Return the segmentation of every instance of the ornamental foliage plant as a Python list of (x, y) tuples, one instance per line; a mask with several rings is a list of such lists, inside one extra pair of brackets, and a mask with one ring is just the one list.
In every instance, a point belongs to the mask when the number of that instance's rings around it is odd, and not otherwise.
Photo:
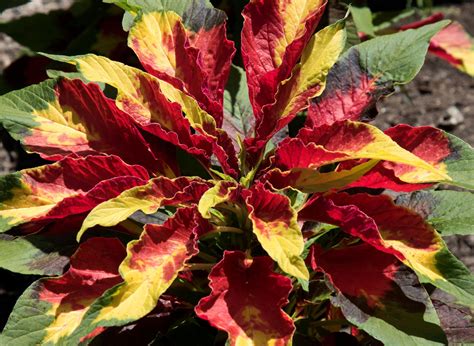
[[(383, 132), (367, 122), (376, 100), (413, 79), (422, 66), (431, 38), (450, 23), (441, 21), (351, 45), (347, 39), (346, 17), (320, 28), (327, 3), (323, 0), (253, 0), (244, 7), (241, 45), (242, 68), (232, 64), (236, 46), (226, 36), (226, 15), (203, 0), (112, 0), (126, 11), (123, 24), (128, 33), (128, 43), (146, 72), (97, 55), (48, 57), (73, 65), (77, 70), (0, 97), (0, 124), (29, 151), (52, 163), (0, 177), (0, 267), (19, 273), (43, 276), (29, 287), (18, 300), (0, 337), (0, 345), (77, 344), (236, 345), (324, 345), (341, 338), (347, 342), (371, 343), (376, 339), (388, 345), (446, 344), (447, 340), (437, 307), (474, 307), (474, 276), (447, 248), (442, 236), (473, 233), (473, 194), (462, 189), (474, 189), (474, 153), (469, 144), (436, 128), (398, 125)], [(448, 294), (445, 301), (432, 295), (440, 290)]]

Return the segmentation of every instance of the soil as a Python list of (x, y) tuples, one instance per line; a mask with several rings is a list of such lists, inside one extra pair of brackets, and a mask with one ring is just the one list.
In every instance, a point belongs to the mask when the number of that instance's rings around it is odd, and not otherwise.
[[(428, 55), (424, 66), (413, 82), (398, 89), (396, 93), (388, 97), (378, 104), (379, 114), (375, 121), (378, 126), (383, 129), (402, 123), (418, 126), (426, 125), (438, 127), (450, 132), (474, 146), (474, 78), (457, 70), (446, 62), (433, 56)], [(451, 250), (474, 272), (474, 236), (460, 236), (447, 238), (447, 243)], [(462, 4), (448, 7), (446, 12), (448, 18), (459, 21), (467, 31), (474, 35), (474, 2), (467, 2)]]
[[(454, 68), (446, 62), (433, 56), (428, 55), (424, 66), (413, 82), (399, 89), (397, 93), (388, 97), (379, 104), (379, 115), (376, 122), (382, 129), (401, 123), (405, 123), (418, 126), (423, 125), (435, 126), (451, 132), (474, 146), (474, 79)], [(474, 3), (465, 3), (458, 6), (450, 7), (447, 13), (448, 18), (458, 20), (474, 36)]]
[[(388, 97), (378, 105), (379, 114), (375, 124), (384, 129), (400, 123), (407, 123), (411, 125), (427, 125), (436, 126), (451, 132), (474, 146), (474, 78), (464, 74), (436, 57), (428, 56), (424, 66), (419, 74), (413, 82), (398, 89), (396, 93)], [(11, 310), (16, 299), (35, 278), (16, 275), (0, 269), (0, 331)], [(3, 21), (40, 12), (45, 13), (54, 9), (65, 8), (71, 4), (74, 0), (32, 0), (31, 2), (18, 8), (5, 11), (0, 16), (0, 21)], [(447, 238), (448, 247), (474, 272), (474, 236)], [(461, 22), (468, 31), (474, 35), (474, 2), (466, 2), (448, 7), (447, 11), (448, 17)], [(0, 33), (0, 72), (20, 54), (22, 47), (5, 35)], [(5, 149), (0, 141), (0, 175), (13, 171), (22, 165), (22, 158), (19, 161), (17, 152), (11, 148)], [(474, 334), (473, 327), (466, 327)]]

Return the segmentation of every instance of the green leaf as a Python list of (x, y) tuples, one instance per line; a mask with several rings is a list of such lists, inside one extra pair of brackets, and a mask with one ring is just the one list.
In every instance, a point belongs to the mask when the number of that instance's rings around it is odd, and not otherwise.
[(206, 22), (211, 22), (216, 20), (223, 21), (226, 17), (223, 11), (215, 9), (211, 2), (208, 0), (104, 0), (104, 2), (114, 4), (129, 12), (129, 14), (125, 16), (122, 23), (125, 30), (131, 29), (132, 21), (132, 17), (134, 18), (139, 12), (168, 11), (173, 11), (183, 18), (183, 21), (186, 26), (193, 29), (198, 29), (203, 26), (206, 26)]
[(459, 235), (469, 235), (474, 234), (474, 194), (470, 192), (448, 191), (419, 191), (409, 194), (403, 195), (397, 198), (396, 203), (415, 211), (426, 218), (426, 219), (442, 236)]
[(223, 127), (235, 140), (239, 135), (241, 139), (249, 137), (252, 134), (254, 125), (253, 112), (252, 107), (250, 103), (247, 85), (247, 80), (245, 72), (240, 66), (232, 65), (228, 82), (224, 94), (224, 123)]
[(3, 3), (0, 3), (0, 12), (2, 12), (7, 9), (15, 7), (20, 6), (29, 2), (29, 0), (3, 0)]
[(474, 276), (466, 266), (449, 251), (445, 244), (444, 247), (435, 255), (436, 267), (443, 279), (434, 279), (423, 273), (417, 272), (420, 282), (425, 283), (430, 283), (450, 294), (454, 296), (459, 304), (464, 305), (472, 309), (474, 308)]
[(428, 346), (439, 345), (446, 345), (446, 338), (440, 332), (439, 321), (436, 321), (437, 317), (431, 302), (426, 301), (425, 303), (429, 308), (425, 315), (424, 325), (430, 325), (433, 332), (432, 339), (424, 338), (431, 333), (422, 327), (422, 331), (425, 335), (420, 336), (407, 333), (392, 325), (379, 316), (372, 316), (361, 309), (348, 299), (342, 295), (337, 296), (330, 301), (335, 305), (340, 307), (348, 321), (365, 331), (370, 335), (379, 340), (383, 341), (383, 345), (394, 345), (415, 346), (424, 345)]
[(427, 25), (415, 30), (407, 30), (402, 32), (373, 39), (362, 43), (354, 48), (358, 50), (360, 54), (360, 62), (363, 69), (370, 72), (372, 76), (380, 76), (378, 83), (390, 82), (396, 84), (404, 84), (413, 79), (420, 70), (423, 65), (429, 42), (432, 37), (443, 28), (449, 24), (449, 21), (445, 20), (433, 24)]
[[(57, 79), (62, 77), (70, 79), (79, 79), (83, 81), (84, 83), (88, 83), (92, 82), (87, 79), (79, 72), (66, 72), (58, 70), (47, 70), (46, 72), (48, 77), (52, 78), (53, 79)], [(104, 90), (106, 86), (105, 83), (98, 82), (95, 84), (98, 84), (101, 89)]]
[(416, 12), (412, 9), (406, 9), (401, 11), (386, 11), (373, 13), (372, 21), (373, 21), (374, 30), (377, 32), (381, 30), (387, 29), (394, 26), (398, 24), (399, 25), (402, 20), (409, 17), (413, 16)]
[(354, 46), (346, 51), (339, 59), (330, 71), (327, 80), (327, 85), (322, 95), (313, 99), (309, 108), (306, 122), (307, 126), (319, 126), (323, 124), (331, 124), (335, 121), (348, 120), (359, 120), (370, 116), (372, 108), (380, 98), (394, 92), (394, 85), (402, 85), (411, 81), (422, 67), (432, 37), (440, 30), (450, 22), (442, 21), (414, 30), (409, 30), (394, 34), (374, 38)]
[(363, 33), (372, 37), (375, 36), (374, 28), (372, 20), (372, 13), (369, 7), (360, 7), (352, 6), (350, 9), (352, 16), (358, 31)]
[(3, 233), (0, 237), (0, 267), (16, 273), (28, 275), (57, 275), (62, 274), (69, 261), (69, 257), (76, 246), (72, 244), (65, 244), (56, 240), (48, 238), (42, 235), (30, 235), (22, 237), (14, 237)]
[(449, 138), (452, 154), (444, 162), (448, 167), (449, 175), (452, 179), (451, 185), (455, 185), (469, 189), (474, 190), (474, 149), (467, 143), (453, 135), (445, 132), (445, 135)]

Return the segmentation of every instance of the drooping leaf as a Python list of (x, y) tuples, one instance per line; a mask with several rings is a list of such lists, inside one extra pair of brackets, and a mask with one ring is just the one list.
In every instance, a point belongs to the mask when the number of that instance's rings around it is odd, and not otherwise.
[(283, 271), (296, 277), (301, 279), (308, 280), (309, 274), (305, 264), (301, 256), (304, 246), (303, 236), (297, 222), (297, 213), (291, 206), (290, 201), (287, 197), (268, 191), (261, 183), (257, 183), (251, 189), (244, 192), (245, 200), (249, 213), (249, 217), (252, 222), (253, 227), (253, 231), (261, 245), (269, 255), (272, 258), (277, 262)]
[(396, 203), (414, 211), (422, 216), (443, 236), (456, 235), (467, 235), (474, 234), (474, 211), (472, 207), (474, 204), (474, 194), (470, 192), (450, 191), (419, 191), (411, 194), (407, 194), (397, 197)]
[(0, 122), (15, 139), (20, 140), (27, 150), (38, 153), (44, 158), (52, 160), (58, 160), (72, 153), (82, 156), (99, 153), (105, 153), (119, 156), (131, 164), (139, 164), (154, 172), (173, 175), (172, 160), (164, 151), (159, 161), (151, 152), (141, 133), (133, 125), (129, 116), (117, 108), (112, 100), (107, 99), (96, 84), (85, 84), (79, 80), (58, 79), (60, 80), (51, 80), (16, 91), (11, 92), (0, 97)]
[(442, 30), (432, 38), (429, 51), (445, 60), (462, 71), (474, 77), (474, 40), (462, 26), (459, 22), (453, 22)]
[(340, 227), (343, 231), (352, 236), (360, 239), (374, 247), (379, 251), (394, 255), (401, 255), (398, 251), (390, 247), (387, 247), (377, 226), (374, 220), (364, 213), (356, 206), (349, 203), (345, 204), (342, 203), (338, 204), (324, 195), (314, 195), (309, 201), (308, 200), (298, 214), (298, 221), (315, 221)]
[(14, 227), (31, 221), (46, 222), (86, 212), (103, 202), (118, 195), (123, 191), (138, 185), (145, 184), (148, 178), (148, 174), (144, 168), (125, 164), (120, 158), (113, 156), (89, 156), (84, 158), (66, 158), (53, 164), (27, 169), (1, 177), (0, 182), (1, 191), (0, 196), (0, 232), (4, 232)]
[[(441, 130), (427, 126), (419, 127), (413, 127), (402, 124), (386, 130), (385, 133), (400, 146), (442, 171), (446, 172), (452, 180), (445, 183), (471, 189), (474, 189), (473, 173), (474, 161), (474, 152), (471, 146), (458, 138)], [(354, 187), (383, 188), (391, 189), (395, 191), (404, 191), (408, 192), (429, 187), (431, 184), (417, 184), (426, 180), (423, 174), (419, 175), (414, 168), (408, 165), (391, 162), (382, 162), (373, 170), (356, 182), (349, 186)], [(407, 176), (410, 177), (411, 182), (416, 184), (407, 184), (403, 181)]]
[(245, 253), (236, 251), (226, 251), (223, 258), (212, 270), (209, 276), (212, 291), (210, 295), (200, 300), (195, 309), (197, 315), (201, 318), (209, 321), (213, 326), (228, 333), (229, 339), (228, 343), (232, 346), (243, 345), (291, 345), (293, 333), (295, 329), (292, 319), (285, 313), (280, 308), (288, 302), (288, 296), (291, 290), (291, 280), (285, 276), (274, 273), (272, 269), (273, 261), (267, 257), (257, 257), (246, 260)]
[(311, 127), (329, 124), (342, 120), (360, 120), (379, 98), (392, 92), (394, 85), (405, 84), (412, 80), (422, 67), (428, 48), (430, 39), (440, 30), (447, 25), (446, 20), (414, 30), (410, 30), (369, 40), (353, 47), (344, 54), (329, 73), (327, 80), (327, 86), (321, 97), (314, 99), (309, 108), (307, 119), (307, 125)]
[(341, 308), (343, 314), (350, 322), (385, 344), (394, 345), (443, 345), (447, 343), (446, 337), (440, 326), (440, 321), (425, 289), (420, 284), (415, 274), (391, 255), (381, 252), (366, 244), (325, 251), (313, 251), (313, 260), (316, 267), (325, 272), (337, 291), (337, 295), (331, 299), (332, 303)]
[(228, 201), (232, 201), (232, 195), (238, 190), (238, 186), (235, 182), (225, 181), (218, 181), (216, 185), (209, 189), (204, 193), (199, 201), (198, 209), (203, 218), (209, 219), (211, 216), (210, 210), (219, 204)]
[(171, 179), (164, 177), (159, 177), (150, 180), (147, 184), (126, 190), (116, 197), (108, 200), (96, 206), (87, 216), (77, 236), (79, 240), (86, 230), (98, 225), (106, 227), (116, 225), (125, 220), (130, 216), (137, 211), (141, 211), (146, 214), (152, 214), (158, 211), (160, 207), (168, 205), (175, 205), (193, 203), (197, 203), (203, 194), (209, 187), (205, 181), (199, 178), (194, 178), (182, 177)]
[[(77, 69), (89, 80), (108, 84), (117, 89), (118, 94), (116, 100), (117, 106), (132, 116), (146, 130), (169, 142), (178, 145), (192, 154), (196, 153), (195, 145), (199, 145), (198, 150), (209, 155), (208, 150), (210, 145), (224, 170), (229, 174), (236, 176), (238, 169), (237, 158), (229, 136), (221, 129), (217, 127), (215, 119), (201, 108), (196, 100), (166, 81), (158, 79), (142, 71), (102, 57), (90, 54), (81, 56), (72, 57), (45, 55), (52, 59), (76, 65)], [(181, 107), (187, 121), (179, 120), (178, 116), (180, 111), (177, 107)], [(190, 125), (203, 136), (191, 136)]]
[(72, 333), (77, 327), (95, 299), (101, 296), (103, 292), (122, 281), (118, 271), (119, 265), (126, 255), (124, 246), (116, 238), (92, 238), (82, 244), (71, 260), (71, 267), (62, 277), (40, 279), (31, 285), (18, 300), (2, 334), (4, 344), (22, 344), (26, 345), (47, 344), (56, 344), (69, 341)]
[(369, 161), (355, 166), (346, 170), (344, 169), (325, 173), (321, 173), (314, 169), (308, 168), (296, 168), (286, 171), (282, 171), (278, 168), (269, 171), (262, 179), (262, 180), (270, 183), (275, 189), (283, 189), (288, 187), (292, 187), (306, 193), (324, 192), (334, 189), (346, 188), (352, 182), (356, 181), (378, 164), (378, 160), (369, 160)]
[(6, 269), (12, 272), (29, 275), (61, 275), (69, 262), (69, 257), (75, 249), (76, 245), (74, 238), (69, 236), (68, 243), (61, 239), (57, 235), (41, 232), (43, 233), (16, 237), (5, 234), (0, 235), (0, 252), (2, 255), (0, 258), (0, 268)]
[[(136, 321), (120, 327), (110, 327), (93, 339), (93, 344), (104, 344), (127, 345), (135, 344), (140, 345), (145, 345), (153, 343), (159, 343), (161, 338), (166, 339), (173, 339), (166, 334), (171, 329), (175, 332), (174, 325), (175, 321), (186, 318), (189, 314), (190, 307), (187, 303), (177, 297), (165, 294), (161, 296), (155, 309), (144, 317)], [(185, 335), (184, 337), (194, 341), (193, 335)], [(200, 330), (200, 333), (207, 334)]]
[(198, 252), (197, 243), (197, 236), (204, 231), (197, 210), (193, 208), (181, 208), (162, 225), (147, 225), (139, 240), (133, 241), (127, 245), (127, 256), (120, 266), (119, 270), (124, 282), (110, 289), (92, 305), (71, 339), (76, 340), (83, 337), (99, 327), (106, 326), (120, 326), (139, 319), (154, 309), (160, 297), (175, 280), (179, 272), (184, 269), (188, 260)]
[(472, 323), (474, 319), (474, 314), (471, 309), (459, 305), (453, 302), (453, 300), (445, 293), (437, 289), (430, 296), (431, 299), (441, 321), (441, 324), (447, 336), (450, 343), (454, 344), (458, 343), (463, 344), (468, 344), (474, 340), (474, 327)]
[[(256, 116), (256, 133), (254, 138), (250, 138), (245, 142), (250, 155), (255, 155), (259, 153), (271, 137), (279, 131), (285, 126), (301, 111), (305, 109), (309, 106), (309, 99), (320, 95), (324, 90), (326, 83), (326, 77), (330, 69), (334, 64), (345, 46), (346, 33), (345, 32), (345, 21), (341, 20), (332, 25), (325, 28), (314, 35), (302, 52), (301, 61), (292, 69), (291, 77), (278, 87), (274, 102), (263, 107), (260, 118)], [(251, 157), (251, 161), (256, 159)]]
[(383, 195), (376, 196), (365, 194), (349, 195), (345, 193), (331, 195), (330, 200), (337, 205), (351, 205), (356, 207), (375, 222), (386, 246), (396, 251), (395, 255), (406, 265), (415, 271), (421, 282), (431, 284), (451, 294), (462, 304), (472, 307), (474, 299), (474, 275), (453, 255), (449, 251), (441, 237), (432, 226), (425, 222), (421, 216), (406, 208), (394, 204), (390, 197)]
[(280, 144), (275, 153), (275, 165), (282, 170), (290, 170), (296, 168), (311, 168), (315, 169), (327, 164), (355, 159), (368, 159), (389, 161), (410, 166), (410, 171), (405, 174), (400, 174), (400, 178), (407, 182), (432, 182), (443, 181), (450, 182), (451, 179), (443, 165), (436, 167), (421, 159), (400, 146), (388, 136), (374, 126), (359, 122), (345, 121), (313, 128), (305, 128), (301, 130), (296, 138), (286, 139)]

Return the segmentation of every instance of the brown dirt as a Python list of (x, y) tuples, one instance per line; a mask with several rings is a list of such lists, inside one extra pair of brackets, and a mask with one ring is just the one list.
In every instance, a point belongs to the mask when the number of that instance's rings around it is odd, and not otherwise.
[[(446, 62), (436, 57), (428, 55), (425, 65), (412, 83), (402, 87), (394, 94), (388, 97), (378, 104), (379, 115), (376, 120), (376, 125), (383, 129), (401, 123), (405, 123), (415, 126), (427, 125), (438, 127), (450, 132), (466, 141), (471, 145), (474, 145), (474, 78), (463, 73), (454, 68)], [(449, 248), (474, 272), (474, 236), (464, 236), (462, 237), (450, 237), (447, 241)], [(446, 12), (447, 18), (459, 21), (474, 37), (474, 2), (469, 2), (460, 5), (447, 8)]]
[[(446, 62), (433, 56), (428, 55), (424, 66), (413, 82), (399, 89), (398, 93), (388, 97), (379, 104), (379, 114), (376, 124), (384, 129), (399, 123), (405, 123), (416, 126), (427, 125), (439, 127), (451, 132), (474, 146), (474, 79), (454, 68)], [(450, 7), (445, 11), (448, 18), (459, 21), (474, 37), (474, 3), (469, 2), (454, 7)]]

